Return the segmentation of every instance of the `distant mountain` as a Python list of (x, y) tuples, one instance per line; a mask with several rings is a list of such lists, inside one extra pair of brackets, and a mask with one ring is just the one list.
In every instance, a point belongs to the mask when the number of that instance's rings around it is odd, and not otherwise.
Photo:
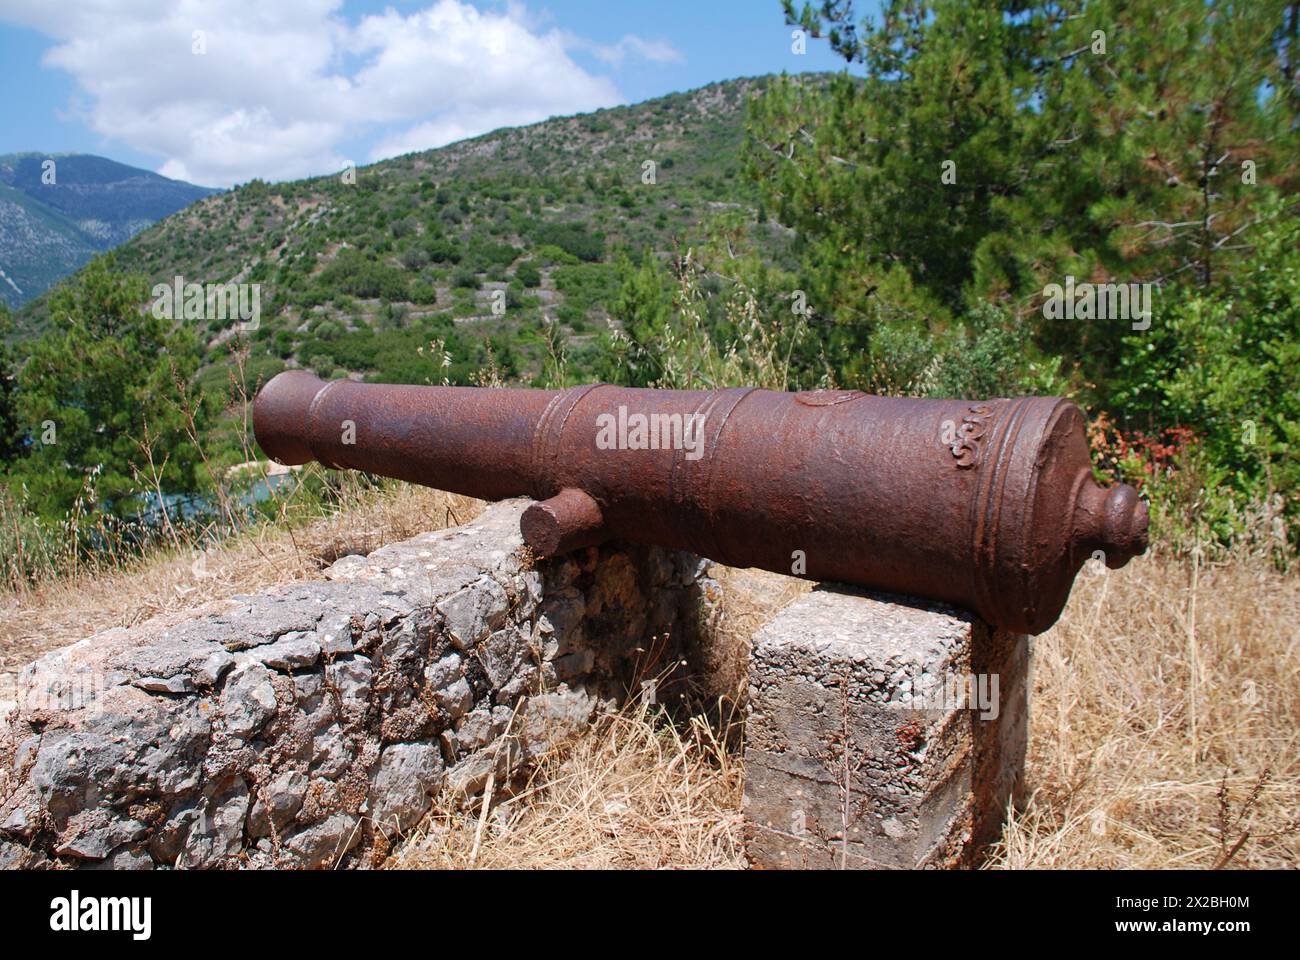
[(151, 172), (92, 155), (24, 153), (0, 156), (0, 296), (13, 307), (34, 299), (60, 279), (72, 273), (98, 253), (125, 242), (155, 222), (217, 191), (163, 177)]

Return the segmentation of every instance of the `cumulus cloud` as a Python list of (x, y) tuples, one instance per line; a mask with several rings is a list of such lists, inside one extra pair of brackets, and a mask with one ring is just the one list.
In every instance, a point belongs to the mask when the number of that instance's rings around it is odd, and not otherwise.
[(0, 0), (0, 18), (40, 31), (56, 41), (45, 57), (46, 65), (72, 74), (88, 102), (85, 121), (98, 133), (160, 158), (160, 173), (204, 184), (223, 186), (257, 177), (284, 179), (331, 172), (346, 164), (340, 144), (372, 139), (371, 160), (440, 145), (500, 127), (614, 105), (622, 100), (612, 81), (582, 69), (569, 54), (582, 47), (610, 65), (632, 55), (660, 62), (677, 57), (671, 47), (628, 36), (610, 48), (584, 43), (558, 30), (543, 31), (517, 3), (500, 12), (483, 11), (463, 0), (439, 0), (407, 14), (391, 10), (349, 22), (335, 0)]

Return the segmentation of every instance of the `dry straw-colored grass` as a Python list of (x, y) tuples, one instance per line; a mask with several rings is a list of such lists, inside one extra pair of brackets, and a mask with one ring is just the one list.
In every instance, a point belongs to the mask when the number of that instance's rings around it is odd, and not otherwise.
[(710, 724), (698, 718), (679, 724), (670, 723), (656, 710), (638, 704), (606, 719), (571, 748), (546, 758), (523, 789), (509, 796), (498, 796), (487, 809), (460, 811), (445, 806), (430, 817), (388, 864), (398, 868), (528, 868), (734, 869), (743, 867), (739, 804), (741, 773), (739, 757), (724, 747), (725, 738)]
[(705, 717), (672, 718), (637, 699), (572, 746), (546, 757), (521, 790), (493, 800), (487, 808), (459, 809), (445, 801), (387, 863), (392, 868), (512, 868), (743, 869), (741, 806), (743, 763), (738, 751), (737, 703), (743, 693), (749, 638), (780, 609), (813, 586), (807, 582), (762, 571), (717, 566), (711, 571), (720, 588), (720, 606), (712, 626), (713, 644), (700, 666), (711, 675), (715, 688), (735, 692)]
[(1139, 558), (1122, 571), (1082, 573), (1061, 623), (1035, 641), (1031, 732), (1027, 774), (1030, 802), (1008, 825), (989, 865), (1005, 867), (1176, 868), (1296, 866), (1300, 853), (1300, 578), (1280, 575), (1264, 564), (1244, 557), (1208, 565), (1158, 558)]
[[(1026, 807), (1012, 818), (986, 865), (995, 868), (1158, 868), (1295, 866), (1300, 848), (1300, 582), (1246, 557), (1202, 567), (1166, 557), (1137, 560), (1122, 571), (1085, 570), (1059, 624), (1036, 641)], [(391, 861), (398, 867), (695, 867), (740, 865), (742, 771), (739, 757), (716, 747), (723, 739), (697, 718), (684, 734), (638, 707), (546, 763), (522, 794), (510, 798), (480, 825), (482, 810), (439, 813)], [(725, 589), (724, 659), (738, 660), (752, 631), (807, 586), (775, 575), (724, 569), (718, 572)]]
[(316, 576), (337, 557), (356, 552), (366, 553), (383, 544), (468, 521), (482, 511), (482, 502), (423, 488), (396, 485), (377, 490), (359, 490), (347, 497), (345, 509), (296, 527), (265, 525), (205, 549), (162, 550), (125, 564), (110, 573), (50, 580), (20, 593), (0, 592), (0, 699), (4, 699), (18, 668), (38, 656), (111, 627), (135, 625), (156, 615), (193, 609), (207, 602), (285, 582)]

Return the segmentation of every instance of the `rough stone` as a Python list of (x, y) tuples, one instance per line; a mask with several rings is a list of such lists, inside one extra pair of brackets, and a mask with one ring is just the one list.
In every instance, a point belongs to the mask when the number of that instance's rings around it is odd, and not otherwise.
[(226, 683), (222, 703), (222, 715), (226, 729), (236, 736), (246, 739), (256, 734), (277, 711), (277, 699), (270, 672), (258, 663), (248, 663), (234, 672)]
[(176, 863), (177, 867), (189, 869), (214, 866), (239, 854), (244, 836), (244, 820), (249, 808), (249, 791), (241, 778), (235, 778), (216, 790), (198, 807), (197, 814), (192, 820)]
[(332, 867), (362, 840), (359, 818), (354, 815), (340, 813), (331, 815), (324, 820), (292, 835), (284, 843), (284, 854), (291, 862), (309, 869), (316, 869)]
[(299, 671), (309, 669), (315, 665), (320, 658), (322, 651), (321, 645), (314, 639), (314, 635), (304, 632), (297, 632), (284, 635), (271, 644), (257, 648), (254, 655), (257, 660), (269, 668), (282, 671)]
[(248, 836), (256, 838), (270, 835), (274, 831), (282, 831), (287, 828), (301, 807), (305, 796), (308, 780), (305, 773), (295, 768), (289, 768), (278, 773), (266, 784), (258, 788), (255, 799), (250, 810), (248, 825)]
[(465, 651), (489, 635), (491, 630), (500, 625), (508, 608), (508, 599), (504, 589), (491, 578), (483, 578), (438, 603), (436, 608), (444, 618), (448, 632), (458, 649)]
[(438, 746), (432, 742), (394, 744), (386, 748), (380, 758), (378, 770), (371, 787), (369, 806), (376, 828), (389, 834), (402, 834), (414, 826), (429, 808), (432, 797), (436, 795), (441, 785), (443, 770), (442, 758)]
[(751, 653), (745, 751), (745, 806), (747, 846), (752, 863), (765, 867), (873, 867), (971, 866), (994, 834), (1023, 773), (1028, 645), (1026, 637), (999, 633), (966, 614), (942, 606), (847, 589), (821, 587), (795, 601), (755, 634)]
[(473, 692), (466, 679), (460, 677), (447, 687), (434, 692), (434, 699), (442, 718), (450, 722), (455, 722), (469, 710), (473, 702)]
[(462, 665), (461, 658), (457, 655), (451, 654), (428, 665), (424, 672), (424, 679), (427, 686), (436, 689), (446, 688), (462, 677)]
[(599, 705), (598, 701), (584, 690), (563, 687), (555, 692), (530, 697), (519, 714), (517, 740), (524, 757), (536, 757), (542, 755), (555, 744), (566, 742), (581, 732), (591, 720)]

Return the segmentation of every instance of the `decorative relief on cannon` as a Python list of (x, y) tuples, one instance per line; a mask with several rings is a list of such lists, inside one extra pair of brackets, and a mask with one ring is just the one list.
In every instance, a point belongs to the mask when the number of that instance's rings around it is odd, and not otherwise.
[(980, 454), (979, 442), (984, 438), (992, 413), (992, 407), (985, 405), (971, 406), (968, 416), (964, 417), (961, 424), (955, 431), (955, 437), (950, 444), (950, 449), (960, 469), (969, 469), (978, 465)]

